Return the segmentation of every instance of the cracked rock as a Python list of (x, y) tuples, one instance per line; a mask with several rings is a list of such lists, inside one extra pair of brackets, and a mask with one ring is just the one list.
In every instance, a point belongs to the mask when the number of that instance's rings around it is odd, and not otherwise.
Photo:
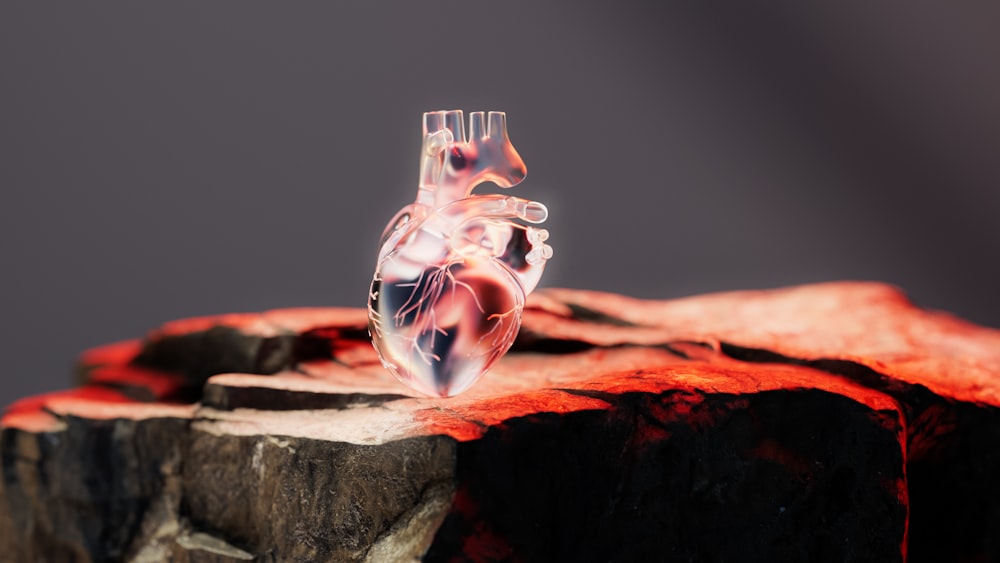
[(7, 408), (0, 431), (0, 561), (368, 561), (992, 561), (1000, 555), (1000, 352), (1000, 332), (914, 307), (896, 289), (878, 284), (840, 283), (652, 301), (579, 290), (545, 290), (531, 296), (516, 346), (472, 391), (452, 399), (416, 397), (384, 371), (366, 337), (363, 309), (296, 309), (175, 321), (142, 338), (89, 350), (81, 356), (75, 389), (24, 399)]

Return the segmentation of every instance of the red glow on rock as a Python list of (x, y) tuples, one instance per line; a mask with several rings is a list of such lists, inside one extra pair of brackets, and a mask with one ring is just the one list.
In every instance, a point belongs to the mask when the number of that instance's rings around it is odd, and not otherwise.
[[(651, 301), (585, 290), (547, 289), (530, 296), (524, 316), (524, 328), (540, 337), (588, 342), (601, 346), (628, 344), (646, 345), (682, 341), (716, 344), (723, 342), (752, 349), (761, 349), (792, 358), (804, 360), (832, 359), (856, 362), (890, 378), (927, 387), (937, 394), (967, 402), (1000, 405), (1000, 343), (1000, 330), (974, 325), (948, 314), (923, 310), (913, 305), (899, 289), (884, 284), (860, 282), (835, 282), (764, 291), (745, 291), (705, 295), (666, 301)], [(574, 305), (632, 324), (623, 326), (606, 324), (595, 330), (595, 324), (570, 318), (548, 304), (553, 301)]]
[(640, 447), (651, 444), (659, 443), (670, 439), (672, 433), (663, 426), (641, 418), (637, 422), (632, 437), (629, 442), (631, 447)]
[(79, 388), (38, 395), (19, 400), (10, 405), (5, 411), (0, 421), (0, 426), (25, 428), (34, 431), (38, 431), (55, 422), (55, 418), (51, 416), (49, 406), (58, 403), (62, 408), (73, 403), (120, 404), (135, 401), (119, 391), (99, 386), (85, 386)]
[(251, 334), (269, 336), (276, 333), (275, 327), (265, 321), (264, 315), (260, 313), (231, 313), (229, 314), (195, 317), (171, 321), (164, 324), (150, 334), (150, 338), (158, 338), (183, 335), (206, 331), (216, 327), (223, 327), (235, 329)]
[(92, 370), (88, 380), (93, 385), (116, 387), (131, 397), (149, 402), (169, 400), (177, 396), (188, 385), (187, 380), (183, 375), (131, 365), (106, 365)]
[(475, 531), (466, 537), (463, 546), (463, 557), (452, 559), (457, 563), (465, 562), (474, 563), (482, 563), (517, 562), (522, 560), (513, 553), (512, 548), (499, 536), (481, 524), (477, 524)]
[(791, 473), (798, 476), (803, 480), (807, 480), (811, 479), (814, 472), (812, 465), (809, 461), (772, 439), (765, 439), (757, 446), (752, 450), (751, 455), (757, 458), (769, 460), (783, 466)]
[(131, 339), (100, 346), (86, 350), (79, 357), (78, 363), (82, 366), (87, 367), (109, 365), (123, 365), (129, 363), (138, 355), (142, 348), (142, 340), (138, 339)]
[(545, 413), (557, 414), (587, 410), (607, 410), (611, 406), (601, 399), (573, 394), (557, 390), (547, 389), (531, 392), (472, 400), (452, 399), (434, 401), (435, 407), (422, 409), (415, 413), (416, 420), (423, 424), (430, 433), (450, 436), (459, 441), (466, 441), (479, 438), (490, 428), (499, 425), (505, 421), (523, 416)]
[(520, 561), (507, 541), (489, 527), (482, 518), (475, 496), (468, 490), (467, 485), (458, 489), (454, 495), (451, 513), (460, 517), (471, 529), (464, 539), (462, 545), (463, 555), (462, 559), (452, 558), (451, 561), (457, 561), (479, 563), (494, 563), (502, 561)]

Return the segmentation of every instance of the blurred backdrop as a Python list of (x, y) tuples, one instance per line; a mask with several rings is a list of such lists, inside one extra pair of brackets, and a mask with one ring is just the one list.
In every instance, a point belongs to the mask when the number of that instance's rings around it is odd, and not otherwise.
[(300, 305), (364, 306), (377, 240), (387, 219), (415, 196), (421, 112), (435, 109), (506, 110), (512, 137), (530, 172), (515, 194), (548, 203), (554, 255), (543, 285), (601, 289), (654, 298), (842, 279), (884, 280), (903, 287), (917, 303), (1000, 327), (1000, 8), (991, 3), (867, 2), (709, 6), (704, 3), (572, 2), (216, 2), (3, 3), (0, 7), (0, 347), (3, 357), (0, 402), (69, 385), (73, 358), (83, 348), (139, 335), (169, 318)]

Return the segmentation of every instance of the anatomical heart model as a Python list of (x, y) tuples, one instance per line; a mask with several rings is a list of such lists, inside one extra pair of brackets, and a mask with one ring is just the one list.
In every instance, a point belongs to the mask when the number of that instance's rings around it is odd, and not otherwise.
[(478, 184), (491, 181), (503, 189), (515, 186), (526, 177), (526, 166), (508, 138), (504, 112), (471, 112), (467, 139), (462, 110), (424, 113), (420, 181), (416, 201), (400, 210), (388, 224), (381, 239), (376, 270), (369, 295), (369, 324), (373, 343), (387, 369), (408, 386), (430, 395), (448, 397), (465, 391), (509, 349), (519, 329), (525, 297), (535, 288), (553, 251), (546, 243), (548, 231), (527, 225), (545, 222), (548, 212), (542, 203), (501, 195), (471, 195)]

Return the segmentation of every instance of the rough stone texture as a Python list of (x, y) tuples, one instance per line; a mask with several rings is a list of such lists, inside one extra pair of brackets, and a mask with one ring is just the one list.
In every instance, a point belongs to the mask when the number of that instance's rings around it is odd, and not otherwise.
[(1000, 556), (1000, 333), (914, 307), (895, 289), (877, 284), (842, 283), (655, 302), (585, 291), (546, 290), (530, 300), (516, 347), (472, 391), (453, 399), (416, 398), (382, 369), (365, 335), (366, 317), (361, 309), (300, 309), (183, 320), (170, 323), (141, 340), (111, 344), (82, 354), (76, 389), (25, 399), (9, 407), (0, 424), (0, 561), (798, 561), (994, 561)]

